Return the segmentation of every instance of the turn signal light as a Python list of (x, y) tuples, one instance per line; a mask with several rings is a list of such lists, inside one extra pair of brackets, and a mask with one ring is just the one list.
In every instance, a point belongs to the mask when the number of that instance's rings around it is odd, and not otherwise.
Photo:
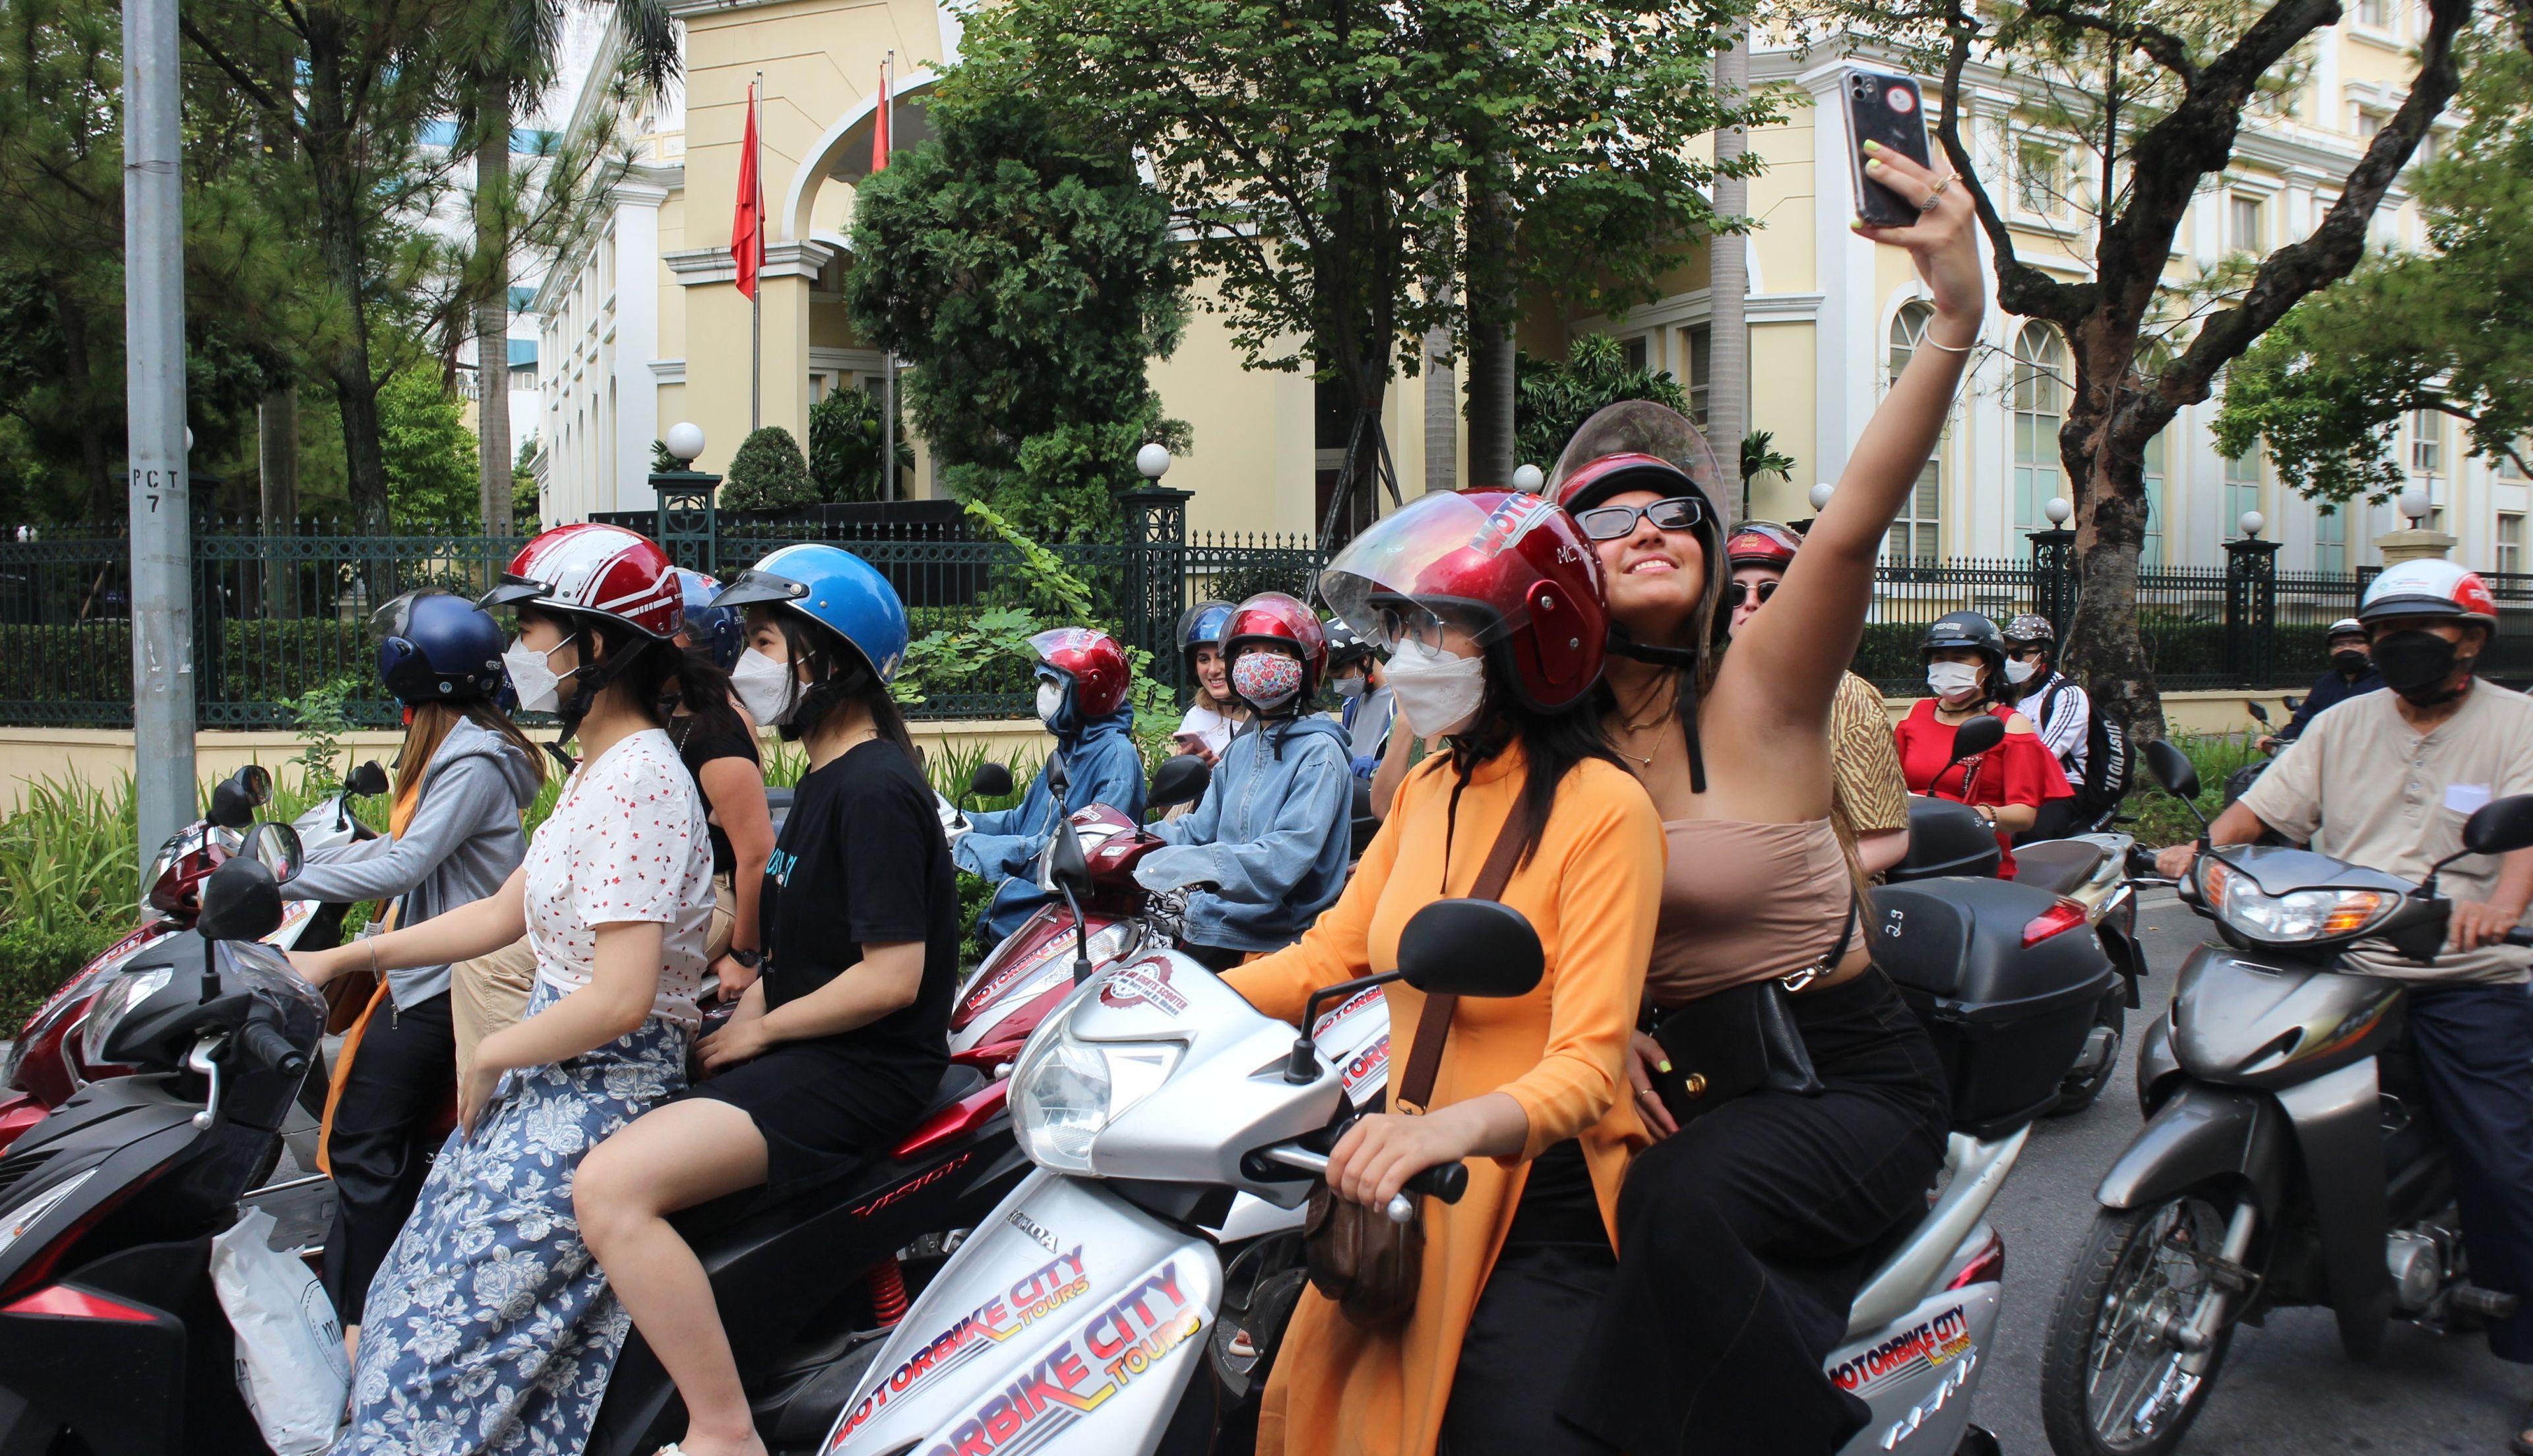
[(148, 1323), (157, 1317), (153, 1313), (70, 1285), (52, 1285), (38, 1290), (0, 1309), (0, 1314), (38, 1315)]
[(2087, 923), (2088, 911), (2081, 903), (2063, 897), (2056, 900), (2050, 908), (2027, 922), (2022, 934), (2022, 947), (2028, 949), (2042, 941), (2067, 931), (2083, 927)]
[(1964, 1269), (1948, 1283), (1947, 1290), (1958, 1291), (1978, 1283), (2003, 1281), (2005, 1269), (2005, 1248), (2001, 1238), (1992, 1233), (1988, 1242)]

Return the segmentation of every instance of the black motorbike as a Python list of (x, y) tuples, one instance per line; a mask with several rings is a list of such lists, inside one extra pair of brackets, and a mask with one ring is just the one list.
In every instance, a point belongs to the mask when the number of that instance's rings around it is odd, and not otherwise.
[[(2321, 1306), (2333, 1310), (2344, 1349), (2356, 1359), (2373, 1355), (2392, 1314), (2449, 1331), (2511, 1315), (2517, 1297), (2471, 1286), (2458, 1234), (2450, 1167), (2406, 1052), (2404, 983), (2353, 969), (2342, 954), (2362, 939), (2423, 963), (2444, 947), (2452, 903), (2438, 895), (2434, 871), (2423, 885), (2282, 844), (2208, 848), (2206, 839), (2182, 896), (2223, 940), (2200, 948), (2181, 969), (2175, 1000), (2139, 1048), (2138, 1086), (2148, 1121), (2096, 1189), (2100, 1211), (2066, 1274), (2043, 1352), (2041, 1398), (2046, 1433), (2057, 1456), (2152, 1456), (2175, 1449), (2207, 1401), (2234, 1328), (2280, 1307)], [(2460, 857), (2533, 847), (2533, 794), (2492, 801), (2464, 823)], [(2158, 741), (2144, 754), (2150, 772), (2188, 804), (2200, 787), (2187, 758)], [(2533, 944), (2522, 929), (2508, 943)]]

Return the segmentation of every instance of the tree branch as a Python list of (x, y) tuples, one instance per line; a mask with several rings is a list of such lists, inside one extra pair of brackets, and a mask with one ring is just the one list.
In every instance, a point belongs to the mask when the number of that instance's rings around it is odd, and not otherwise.
[(1981, 180), (1960, 136), (1961, 84), (1971, 45), (1978, 30), (1978, 23), (1964, 13), (1962, 0), (1949, 0), (1945, 24), (1951, 39), (1945, 62), (1943, 85), (1944, 109), (1937, 136), (1958, 181), (1972, 200), (1976, 216), (1992, 247), (2000, 309), (2020, 316), (2043, 319), (2069, 328), (2091, 309), (2090, 285), (2063, 283), (2019, 259), (2010, 230)]
[(2028, 15), (2055, 21), (2078, 29), (2092, 31), (2126, 43), (2173, 73), (2187, 87), (2197, 84), (2201, 68), (2190, 58), (2188, 42), (2162, 28), (2143, 21), (2123, 22), (2077, 8), (2063, 0), (2027, 0), (2025, 10)]
[(267, 115), (279, 118), (296, 139), (299, 129), (290, 109), (277, 101), (256, 77), (236, 63), (212, 43), (192, 19), (179, 14), (179, 23), (182, 33), (218, 69)]

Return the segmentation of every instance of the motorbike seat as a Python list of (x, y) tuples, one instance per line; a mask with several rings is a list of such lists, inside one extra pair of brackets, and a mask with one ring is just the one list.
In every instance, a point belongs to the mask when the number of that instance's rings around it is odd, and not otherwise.
[(984, 1086), (989, 1079), (984, 1073), (972, 1067), (954, 1064), (947, 1068), (933, 1095), (926, 1105), (919, 1122), (972, 1094)]
[(2109, 856), (2108, 851), (2099, 844), (2078, 840), (2048, 840), (2016, 846), (2017, 883), (2059, 896), (2070, 895), (2088, 881)]

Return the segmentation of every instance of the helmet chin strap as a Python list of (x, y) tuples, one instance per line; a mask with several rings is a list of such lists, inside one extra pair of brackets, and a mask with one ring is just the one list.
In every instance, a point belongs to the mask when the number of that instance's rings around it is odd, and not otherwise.
[[(1699, 664), (1699, 654), (1694, 650), (1638, 643), (1614, 621), (1608, 632), (1606, 647), (1608, 653), (1655, 666), (1679, 669), (1694, 673)], [(1693, 793), (1703, 794), (1707, 787), (1696, 715), (1693, 710), (1682, 715), (1682, 725)]]

